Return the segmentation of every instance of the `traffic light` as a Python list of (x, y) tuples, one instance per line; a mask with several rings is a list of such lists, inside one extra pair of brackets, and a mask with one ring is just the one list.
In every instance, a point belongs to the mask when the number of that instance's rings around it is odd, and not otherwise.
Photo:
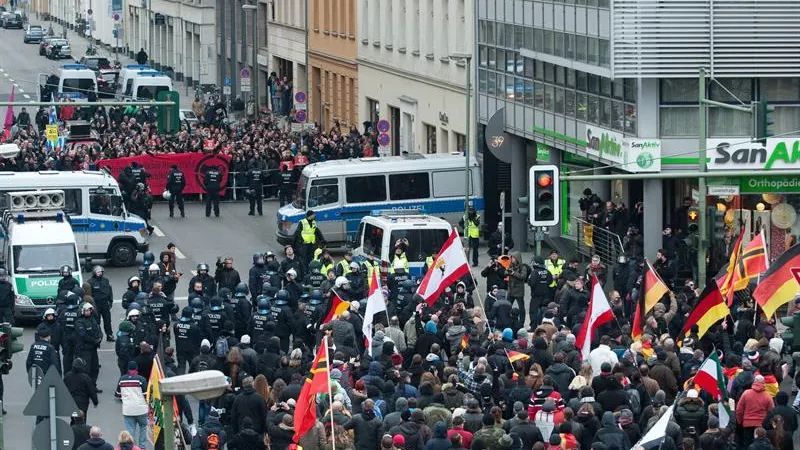
[(790, 345), (791, 352), (800, 351), (800, 313), (796, 313), (790, 317), (783, 317), (780, 319), (782, 324), (788, 327), (787, 330), (781, 333), (781, 337), (786, 345)]
[(722, 211), (718, 208), (713, 208), (712, 231), (712, 236), (714, 240), (720, 242), (724, 239), (725, 235), (725, 211)]
[(772, 115), (775, 111), (775, 107), (769, 105), (767, 101), (761, 100), (756, 105), (756, 111), (754, 112), (755, 118), (755, 133), (756, 139), (765, 139), (775, 133), (771, 128), (774, 123), (774, 119)]
[(687, 210), (687, 218), (688, 228), (689, 232), (694, 233), (698, 232), (699, 224), (699, 220), (700, 216), (699, 211), (697, 208), (692, 207)]
[(17, 339), (23, 335), (23, 329), (19, 327), (12, 327), (10, 323), (2, 323), (0, 326), (0, 374), (7, 374), (10, 372), (12, 365), (11, 357), (15, 353), (23, 351), (24, 347), (22, 343), (16, 341)]
[(176, 91), (160, 91), (157, 96), (157, 101), (171, 101), (175, 103), (174, 105), (159, 106), (157, 110), (157, 129), (159, 134), (176, 134), (180, 129), (180, 123), (179, 108), (180, 94)]
[(523, 197), (518, 197), (518, 201), (519, 205), (518, 209), (518, 213), (522, 215), (529, 215), (529, 197), (527, 196), (521, 196)]
[(556, 225), (559, 221), (560, 215), (559, 174), (558, 166), (550, 165), (538, 165), (531, 168), (529, 173), (530, 181), (530, 191), (529, 198), (531, 204), (530, 209), (529, 221), (532, 226), (539, 227), (547, 227)]

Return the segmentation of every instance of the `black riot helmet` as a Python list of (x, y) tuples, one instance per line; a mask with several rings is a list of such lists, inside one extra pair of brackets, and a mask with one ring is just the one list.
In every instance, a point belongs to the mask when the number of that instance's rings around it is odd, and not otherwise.
[(258, 301), (257, 309), (260, 314), (266, 314), (269, 310), (270, 309), (269, 302), (266, 297), (260, 297)]
[(409, 292), (410, 293), (414, 292), (415, 288), (416, 288), (416, 284), (413, 280), (409, 279), (404, 281), (401, 285), (401, 289), (405, 292)]
[(283, 289), (281, 289), (276, 293), (275, 300), (277, 305), (280, 306), (288, 305), (290, 297), (289, 292)]
[(322, 302), (323, 298), (323, 294), (321, 290), (319, 289), (313, 289), (310, 296), (311, 303), (313, 303), (316, 301)]
[(210, 300), (211, 309), (214, 310), (218, 310), (222, 308), (222, 304), (223, 300), (220, 296), (212, 296)]
[(60, 274), (64, 277), (66, 277), (71, 276), (72, 272), (72, 270), (70, 266), (68, 265), (62, 265), (60, 269)]
[(192, 309), (188, 306), (187, 306), (183, 308), (181, 312), (181, 318), (184, 319), (191, 319), (192, 313), (193, 313)]
[(257, 253), (253, 254), (253, 264), (256, 265), (263, 265), (265, 262), (264, 254), (262, 253)]
[(240, 282), (235, 287), (235, 297), (245, 297), (248, 295), (249, 291), (248, 285), (246, 283)]
[(148, 266), (154, 262), (155, 261), (155, 257), (153, 253), (151, 252), (145, 252), (143, 256), (143, 264), (144, 266)]
[(197, 265), (197, 272), (199, 273), (204, 271), (204, 272), (208, 273), (209, 269), (209, 268), (208, 264), (205, 263), (201, 263)]
[(203, 310), (204, 306), (203, 300), (199, 297), (194, 297), (190, 302), (190, 306), (195, 313), (199, 312)]
[(229, 288), (225, 287), (221, 288), (220, 288), (217, 295), (223, 299), (223, 300), (227, 300), (231, 298), (231, 292)]
[(144, 292), (140, 292), (136, 295), (135, 300), (135, 302), (139, 303), (139, 305), (143, 305), (147, 302), (148, 298), (148, 294)]
[(318, 260), (312, 260), (309, 264), (309, 271), (316, 274), (321, 272), (322, 267), (322, 263)]

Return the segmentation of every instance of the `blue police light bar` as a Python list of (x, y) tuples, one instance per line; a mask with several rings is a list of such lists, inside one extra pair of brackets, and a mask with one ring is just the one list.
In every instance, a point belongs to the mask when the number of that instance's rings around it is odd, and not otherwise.
[(165, 76), (167, 75), (162, 72), (153, 70), (146, 70), (144, 71), (139, 71), (138, 70), (137, 75), (142, 76)]
[(125, 67), (128, 69), (134, 69), (147, 70), (152, 69), (149, 65), (145, 64), (144, 65), (136, 64), (132, 64)]
[(64, 69), (73, 69), (75, 70), (88, 69), (88, 66), (84, 64), (66, 64), (61, 67)]
[(64, 214), (62, 213), (57, 213), (56, 216), (56, 221), (60, 223), (64, 221)]
[(23, 214), (18, 214), (17, 217), (17, 223), (21, 224), (25, 223), (25, 218)]

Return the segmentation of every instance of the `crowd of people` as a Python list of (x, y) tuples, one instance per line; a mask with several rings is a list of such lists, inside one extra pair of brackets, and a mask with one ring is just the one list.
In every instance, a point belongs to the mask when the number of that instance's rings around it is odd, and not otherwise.
[[(673, 410), (660, 448), (664, 450), (793, 450), (800, 399), (778, 386), (794, 376), (794, 367), (771, 319), (755, 316), (752, 301), (737, 299), (732, 318), (721, 321), (700, 337), (695, 326), (684, 337), (680, 332), (700, 293), (691, 281), (664, 296), (644, 320), (641, 338), (631, 338), (632, 313), (628, 299), (641, 289), (641, 274), (630, 283), (630, 293), (617, 286), (608, 293), (615, 320), (599, 328), (590, 354), (582, 355), (575, 342), (587, 310), (591, 280), (607, 278), (596, 260), (583, 267), (574, 261), (567, 262), (555, 251), (526, 263), (519, 252), (498, 255), (483, 271), (485, 291), (469, 274), (446, 289), (431, 306), (415, 293), (418, 283), (408, 275), (407, 242), (398, 241), (381, 289), (387, 310), (373, 316), (373, 336), (362, 335), (371, 274), (382, 269), (373, 256), (360, 261), (348, 253), (338, 262), (320, 246), (324, 241), (309, 213), (307, 235), (298, 227), (296, 246), (287, 246), (280, 257), (270, 252), (255, 254), (246, 274), (240, 274), (232, 257), (220, 258), (213, 267), (201, 263), (188, 285), (188, 306), (180, 308), (174, 299), (181, 278), (172, 249), (147, 255), (139, 274), (131, 277), (121, 299), (126, 318), (113, 329), (106, 312), (114, 296), (99, 266), (82, 287), (65, 271), (56, 308), (47, 311), (28, 359), (28, 367), (58, 367), (82, 412), (72, 422), (86, 440), (75, 443), (79, 450), (100, 449), (106, 444), (87, 416), (89, 403), (97, 404), (98, 347), (103, 338), (115, 342), (119, 374), (118, 390), (126, 431), (120, 437), (120, 448), (147, 448), (147, 380), (157, 356), (167, 376), (218, 369), (228, 377), (228, 390), (217, 399), (201, 401), (195, 412), (186, 398), (178, 398), (180, 441), (193, 449), (288, 450), (296, 444), (307, 450), (340, 449), (363, 450), (532, 450), (629, 450), (666, 414)], [(318, 346), (328, 343), (330, 392), (316, 396), (317, 423), (294, 443), (294, 411)], [(725, 384), (732, 400), (730, 417), (722, 412), (717, 399), (693, 381), (701, 365), (712, 353), (722, 357)], [(335, 298), (347, 302), (344, 312), (337, 309)]]

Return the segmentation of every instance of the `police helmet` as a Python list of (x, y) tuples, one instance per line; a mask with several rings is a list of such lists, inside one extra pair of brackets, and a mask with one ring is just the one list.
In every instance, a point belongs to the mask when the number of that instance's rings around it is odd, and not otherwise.
[(266, 314), (269, 310), (269, 302), (266, 298), (262, 297), (258, 300), (258, 304), (257, 306), (258, 312), (262, 314)]
[(216, 311), (222, 308), (222, 298), (218, 296), (212, 296), (210, 300), (211, 310), (215, 310)]
[(91, 311), (95, 308), (94, 307), (91, 303), (87, 302), (85, 302), (81, 308), (82, 312)]
[(133, 302), (128, 305), (128, 311), (138, 310), (137, 311), (137, 313), (140, 307), (140, 304), (136, 302)]
[(44, 318), (45, 318), (49, 315), (56, 315), (56, 313), (55, 309), (51, 308), (49, 308), (44, 312), (43, 317)]
[(71, 292), (75, 294), (77, 297), (82, 299), (84, 297), (85, 293), (85, 292), (82, 287), (78, 286), (76, 286), (71, 289)]
[(98, 276), (102, 276), (104, 273), (104, 268), (102, 267), (103, 266), (97, 265), (93, 267), (93, 273)]
[(220, 288), (217, 294), (217, 295), (223, 299), (230, 299), (231, 297), (231, 292), (229, 288), (225, 287), (221, 288)]
[(0, 268), (0, 281), (6, 281), (8, 278), (8, 271), (4, 268)]
[(265, 260), (271, 258), (275, 259), (275, 254), (271, 251), (267, 251), (265, 255)]
[(62, 265), (60, 269), (60, 274), (64, 277), (71, 276), (72, 270), (70, 266), (68, 265)]
[(204, 307), (204, 305), (203, 300), (199, 297), (194, 297), (190, 302), (190, 307), (196, 312), (202, 311)]
[(313, 289), (311, 293), (310, 298), (313, 303), (316, 300), (320, 300), (320, 302), (323, 298), (323, 294), (321, 290), (319, 289)]
[(151, 252), (145, 252), (143, 256), (143, 263), (145, 266), (149, 266), (151, 264), (155, 261), (155, 257), (153, 253)]
[(141, 305), (145, 304), (148, 298), (148, 294), (144, 292), (141, 292), (136, 295), (135, 300), (135, 301)]
[(416, 284), (413, 280), (409, 279), (402, 282), (401, 287), (404, 290), (408, 292), (412, 292), (416, 286)]
[(314, 260), (309, 263), (309, 270), (313, 273), (320, 273), (322, 268), (322, 263), (318, 260)]
[(165, 200), (169, 200), (171, 197), (171, 193), (167, 190), (165, 190), (162, 194), (163, 199)]
[(249, 289), (247, 284), (242, 282), (239, 282), (235, 287), (235, 295), (238, 296), (247, 296), (249, 293)]
[(160, 272), (160, 269), (158, 265), (154, 263), (153, 263), (148, 266), (148, 272)]
[(282, 289), (277, 292), (275, 297), (276, 303), (277, 305), (281, 306), (285, 305), (289, 303), (290, 296), (289, 292), (283, 289)]
[(352, 271), (356, 271), (360, 269), (360, 265), (356, 262), (354, 261), (350, 263), (349, 266)]
[(341, 288), (347, 285), (349, 285), (349, 281), (346, 277), (342, 276), (335, 278), (334, 288)]
[(272, 288), (272, 286), (271, 282), (267, 281), (266, 281), (262, 283), (262, 293), (264, 293), (268, 291)]
[(181, 318), (184, 319), (190, 319), (192, 315), (192, 310), (188, 305), (181, 310)]
[(208, 272), (209, 271), (209, 267), (208, 264), (204, 263), (201, 263), (197, 265), (197, 269), (198, 273), (202, 271)]
[(253, 254), (253, 264), (264, 264), (264, 257), (263, 253), (257, 253)]
[(137, 309), (130, 309), (127, 314), (126, 317), (127, 319), (131, 319), (133, 317), (139, 317), (140, 313), (141, 312)]
[(137, 282), (141, 284), (141, 279), (137, 276), (131, 276), (128, 280), (128, 282), (127, 283), (129, 288), (133, 286), (131, 285), (135, 282)]

